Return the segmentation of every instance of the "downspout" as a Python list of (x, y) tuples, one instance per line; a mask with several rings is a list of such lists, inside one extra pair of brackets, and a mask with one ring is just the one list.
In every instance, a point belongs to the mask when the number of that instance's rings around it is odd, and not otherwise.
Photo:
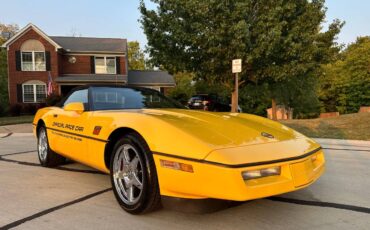
[(125, 63), (125, 67), (127, 79), (126, 85), (128, 85), (128, 77), (129, 79), (128, 72), (128, 49), (127, 38), (126, 40), (126, 47), (125, 60), (126, 58)]

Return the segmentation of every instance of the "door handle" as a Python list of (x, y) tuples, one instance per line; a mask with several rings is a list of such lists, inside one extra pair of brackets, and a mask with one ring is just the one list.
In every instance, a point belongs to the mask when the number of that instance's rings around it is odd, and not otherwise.
[(53, 117), (56, 118), (59, 116), (57, 114), (53, 114)]

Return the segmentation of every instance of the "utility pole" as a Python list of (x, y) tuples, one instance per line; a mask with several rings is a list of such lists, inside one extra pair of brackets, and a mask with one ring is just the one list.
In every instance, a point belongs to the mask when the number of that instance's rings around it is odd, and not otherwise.
[(235, 59), (233, 60), (232, 61), (232, 73), (236, 74), (235, 75), (234, 85), (235, 85), (234, 91), (232, 95), (232, 105), (231, 112), (235, 112), (234, 113), (238, 112), (238, 90), (239, 86), (238, 73), (240, 73), (242, 70), (242, 60), (240, 59)]

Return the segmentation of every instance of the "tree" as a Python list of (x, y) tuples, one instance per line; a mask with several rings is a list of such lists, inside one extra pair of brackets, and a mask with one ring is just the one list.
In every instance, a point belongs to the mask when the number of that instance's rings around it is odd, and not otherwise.
[[(5, 111), (5, 109), (8, 105), (8, 79), (7, 72), (8, 74), (7, 67), (7, 53), (6, 49), (0, 49), (0, 115), (2, 115)], [(3, 32), (10, 32), (12, 36), (13, 35), (19, 30), (19, 26), (16, 24), (4, 24), (0, 23), (0, 33)], [(7, 38), (0, 36), (0, 46), (5, 42)]]
[(370, 106), (370, 36), (359, 37), (356, 42), (348, 46), (344, 51), (340, 53), (338, 60), (333, 63), (324, 66), (324, 73), (321, 78), (320, 97), (323, 103), (322, 110), (330, 112), (334, 111), (338, 111), (341, 113), (353, 113), (358, 112), (360, 106)]
[[(5, 112), (5, 108), (7, 107), (8, 101), (8, 90), (7, 67), (7, 56), (6, 49), (0, 49), (0, 116), (4, 114)], [(3, 43), (4, 42), (0, 42), (0, 47)]]
[(175, 83), (176, 81), (176, 86), (169, 91), (169, 96), (174, 99), (185, 105), (192, 95), (193, 96), (195, 93), (195, 87), (193, 83), (193, 74), (184, 72), (181, 72), (174, 75)]
[(145, 56), (143, 51), (141, 50), (140, 45), (138, 41), (131, 41), (129, 42), (128, 43), (128, 59), (129, 69), (132, 70), (142, 70), (146, 69), (145, 66)]
[[(148, 40), (148, 45), (147, 49), (155, 66), (162, 66), (170, 72), (186, 71), (195, 73), (197, 79), (201, 79), (212, 84), (216, 83), (225, 85), (231, 93), (233, 84), (231, 72), (231, 60), (240, 57), (243, 61), (243, 71), (240, 75), (240, 84), (241, 90), (249, 85), (258, 87), (264, 84), (270, 98), (279, 104), (287, 90), (282, 85), (295, 82), (290, 79), (305, 79), (317, 72), (321, 64), (329, 61), (334, 53), (338, 52), (339, 48), (335, 42), (335, 38), (343, 24), (340, 20), (335, 20), (329, 27), (327, 31), (322, 32), (321, 24), (324, 20), (325, 14), (324, 0), (268, 0), (264, 1), (252, 0), (234, 0), (224, 1), (202, 0), (151, 0), (158, 5), (157, 10), (148, 10), (142, 0), (140, 6), (142, 15), (141, 22)], [(290, 94), (297, 88), (289, 88)], [(298, 89), (295, 94), (302, 93)]]

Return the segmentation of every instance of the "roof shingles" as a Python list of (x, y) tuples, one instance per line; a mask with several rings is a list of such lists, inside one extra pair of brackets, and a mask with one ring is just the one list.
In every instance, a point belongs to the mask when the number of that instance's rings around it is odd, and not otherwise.
[(169, 73), (165, 71), (145, 70), (129, 70), (128, 73), (128, 84), (131, 85), (148, 85), (169, 86), (175, 86), (175, 82), (173, 76), (169, 74)]
[(53, 36), (49, 36), (50, 38), (62, 47), (68, 52), (93, 52), (126, 53), (126, 48), (127, 40), (118, 38), (101, 38), (79, 37), (71, 37)]

